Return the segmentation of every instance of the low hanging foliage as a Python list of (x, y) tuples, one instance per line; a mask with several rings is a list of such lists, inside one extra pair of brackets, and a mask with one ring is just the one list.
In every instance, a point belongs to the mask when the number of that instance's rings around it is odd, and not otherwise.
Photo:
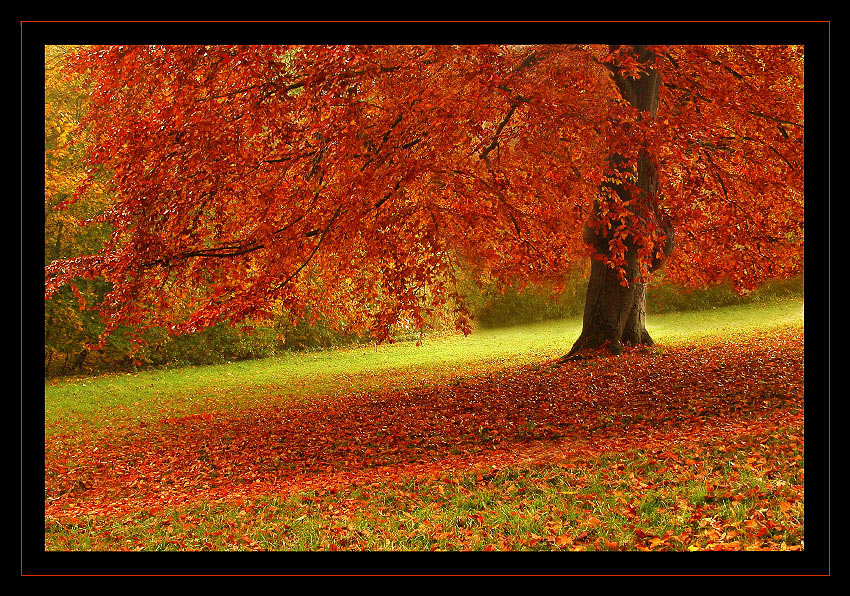
[[(82, 48), (71, 57), (71, 70), (90, 79), (89, 110), (84, 122), (91, 141), (87, 165), (90, 176), (62, 206), (85, 199), (90, 185), (106, 176), (111, 205), (91, 221), (109, 224), (112, 234), (98, 253), (54, 261), (46, 267), (46, 296), (79, 277), (106, 279), (112, 288), (98, 305), (106, 322), (106, 335), (123, 324), (139, 330), (158, 325), (176, 333), (194, 332), (224, 320), (235, 323), (270, 316), (276, 308), (352, 322), (384, 340), (395, 325), (423, 326), (433, 310), (452, 303), (458, 330), (470, 331), (469, 313), (454, 283), (461, 261), (497, 279), (561, 283), (569, 269), (592, 254), (624, 272), (626, 245), (636, 246), (642, 276), (662, 251), (668, 232), (656, 225), (660, 215), (676, 236), (676, 249), (665, 265), (666, 279), (698, 287), (728, 280), (742, 292), (767, 279), (797, 275), (803, 264), (803, 50), (801, 46), (652, 46), (639, 62), (630, 46), (567, 45), (383, 46), (103, 46)], [(657, 111), (651, 115), (628, 102), (621, 91), (650, 70), (660, 76)], [(601, 193), (611, 183), (626, 188), (646, 161), (657, 170), (657, 190)], [(582, 238), (586, 221), (606, 232), (607, 246), (593, 249)], [(610, 157), (619, 159), (614, 178)]]

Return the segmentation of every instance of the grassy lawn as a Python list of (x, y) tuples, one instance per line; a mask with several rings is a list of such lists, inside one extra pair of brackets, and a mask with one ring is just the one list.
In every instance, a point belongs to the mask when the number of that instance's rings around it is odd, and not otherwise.
[[(480, 330), (466, 337), (462, 335), (425, 339), (420, 346), (413, 341), (375, 346), (307, 353), (293, 353), (286, 356), (221, 365), (145, 371), (134, 374), (115, 374), (53, 381), (45, 385), (45, 415), (47, 433), (64, 424), (95, 423), (123, 418), (155, 419), (241, 407), (261, 406), (315, 395), (414, 386), (447, 378), (478, 374), (489, 368), (501, 368), (507, 363), (519, 365), (553, 359), (566, 353), (580, 333), (581, 320), (574, 318), (499, 329)], [(776, 300), (765, 303), (719, 308), (715, 310), (660, 314), (649, 317), (647, 327), (659, 346), (680, 344), (699, 339), (719, 338), (739, 333), (788, 325), (803, 325), (803, 304), (802, 300)]]
[(50, 550), (482, 550), (798, 550), (803, 548), (803, 505), (802, 300), (780, 300), (705, 311), (654, 315), (647, 324), (658, 345), (652, 349), (555, 368), (540, 366), (568, 351), (581, 326), (576, 319), (516, 327), (367, 348), (308, 353), (231, 364), (62, 380), (45, 386), (46, 444), (45, 549)]

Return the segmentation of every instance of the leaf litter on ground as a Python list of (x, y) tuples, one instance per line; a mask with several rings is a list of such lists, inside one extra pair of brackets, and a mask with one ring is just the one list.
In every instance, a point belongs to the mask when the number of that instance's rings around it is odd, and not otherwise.
[[(106, 519), (131, 518), (141, 512), (190, 510), (200, 504), (216, 506), (309, 494), (333, 499), (364, 486), (386, 494), (411, 479), (453, 493), (465, 475), (486, 479), (510, 470), (525, 470), (532, 479), (543, 470), (611, 473), (600, 463), (616, 454), (613, 478), (627, 482), (610, 490), (622, 493), (605, 512), (591, 508), (581, 515), (580, 531), (561, 520), (560, 534), (544, 525), (524, 536), (494, 530), (498, 540), (442, 528), (428, 534), (432, 540), (397, 544), (397, 535), (368, 548), (460, 548), (681, 549), (799, 548), (802, 538), (803, 329), (788, 328), (733, 337), (725, 341), (626, 351), (622, 356), (581, 361), (558, 367), (544, 361), (459, 378), (408, 384), (407, 388), (334, 394), (288, 404), (170, 417), (148, 424), (104, 426), (86, 433), (58, 433), (46, 437), (46, 518), (48, 525), (86, 519), (91, 527), (102, 527)], [(666, 507), (646, 498), (667, 484), (658, 479), (665, 474), (690, 481), (693, 494), (666, 494), (661, 500), (670, 511), (688, 511), (690, 517), (660, 534), (635, 525), (628, 512), (654, 513)], [(785, 478), (777, 487), (747, 486), (745, 493), (728, 484), (735, 465), (742, 465), (762, 483)], [(355, 548), (364, 541), (317, 540), (301, 548)], [(758, 500), (775, 500), (776, 518), (759, 511)], [(558, 498), (586, 504), (577, 492), (563, 491)], [(252, 543), (237, 540), (239, 548), (276, 548), (274, 544)], [(640, 472), (631, 462), (651, 462), (652, 473)], [(613, 529), (611, 515), (615, 510), (621, 523)], [(664, 500), (688, 501), (686, 509)], [(641, 502), (615, 503), (641, 495)], [(788, 521), (781, 533), (777, 519)], [(393, 497), (404, 501), (404, 490)]]

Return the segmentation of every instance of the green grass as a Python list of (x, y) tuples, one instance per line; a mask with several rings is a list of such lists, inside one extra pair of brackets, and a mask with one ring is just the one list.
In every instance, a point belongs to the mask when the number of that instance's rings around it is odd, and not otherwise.
[[(718, 448), (695, 452), (686, 447), (675, 447), (666, 455), (636, 451), (604, 454), (576, 465), (547, 464), (528, 467), (511, 467), (486, 474), (475, 472), (430, 479), (412, 479), (327, 491), (306, 491), (287, 497), (270, 495), (237, 503), (196, 503), (181, 509), (143, 510), (129, 516), (48, 521), (46, 528), (46, 550), (331, 550), (335, 549), (420, 551), (425, 550), (702, 550), (734, 543), (732, 550), (766, 547), (776, 550), (802, 547), (803, 502), (798, 477), (803, 468), (801, 444), (788, 445), (785, 437), (793, 429), (778, 429), (770, 437), (752, 437), (733, 452)], [(653, 483), (653, 489), (643, 490), (631, 478)]]
[[(470, 335), (427, 338), (419, 345), (412, 341), (368, 347), (290, 354), (284, 356), (219, 365), (190, 367), (58, 380), (45, 383), (46, 432), (51, 433), (79, 423), (109, 424), (122, 420), (151, 419), (262, 405), (319, 395), (407, 386), (432, 382), (449, 377), (470, 376), (504, 364), (519, 365), (555, 358), (567, 352), (581, 330), (580, 317), (499, 329), (479, 330)], [(648, 318), (647, 328), (660, 346), (769, 328), (803, 323), (803, 301), (798, 299), (778, 299), (773, 301), (707, 310), (653, 315)]]
[[(270, 491), (249, 498), (197, 499), (178, 505), (119, 507), (107, 514), (75, 513), (91, 503), (80, 500), (78, 510), (45, 519), (45, 550), (514, 550), (610, 550), (799, 549), (803, 547), (803, 429), (794, 426), (761, 428), (756, 423), (732, 443), (719, 438), (676, 444), (649, 442), (635, 448), (600, 452), (576, 459), (537, 459), (535, 463), (438, 471), (432, 475), (406, 476), (360, 484), (322, 484), (323, 490)], [(62, 380), (45, 384), (46, 433), (70, 433), (69, 437), (52, 437), (70, 474), (75, 473), (77, 440), (85, 450), (115, 440), (133, 440), (137, 421), (225, 410), (225, 415), (239, 417), (255, 406), (362, 391), (421, 386), (554, 358), (568, 350), (581, 328), (577, 318), (444, 337), (372, 347), (297, 354), (237, 363)], [(661, 352), (669, 346), (707, 342), (783, 327), (803, 326), (803, 300), (780, 299), (708, 310), (652, 315), (647, 324)], [(521, 429), (534, 436), (534, 422)]]

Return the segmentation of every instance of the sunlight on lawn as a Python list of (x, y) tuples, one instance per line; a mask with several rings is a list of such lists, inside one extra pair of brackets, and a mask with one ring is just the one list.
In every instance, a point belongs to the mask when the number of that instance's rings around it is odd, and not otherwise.
[[(441, 378), (471, 376), (508, 365), (515, 366), (552, 359), (564, 354), (581, 331), (580, 317), (498, 329), (479, 330), (466, 337), (461, 335), (427, 338), (418, 346), (412, 341), (368, 347), (290, 354), (284, 356), (219, 365), (145, 371), (134, 374), (114, 374), (67, 380), (45, 385), (45, 414), (47, 427), (67, 415), (77, 420), (95, 418), (108, 410), (111, 416), (149, 417), (273, 403), (311, 395), (398, 387), (431, 382)], [(647, 327), (659, 346), (787, 325), (803, 325), (803, 300), (778, 300), (769, 302), (699, 311), (659, 314), (648, 317)]]

